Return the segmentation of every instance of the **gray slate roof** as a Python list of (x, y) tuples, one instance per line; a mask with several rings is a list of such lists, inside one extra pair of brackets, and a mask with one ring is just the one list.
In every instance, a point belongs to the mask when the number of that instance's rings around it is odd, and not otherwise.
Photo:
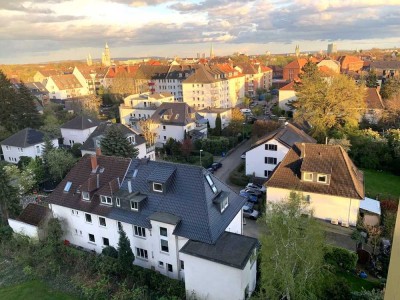
[[(127, 210), (120, 208), (114, 207), (108, 215), (108, 217), (121, 221), (147, 228), (151, 228), (150, 218), (154, 218), (154, 213), (170, 214), (181, 219), (175, 229), (174, 234), (183, 237), (196, 241), (211, 244), (215, 243), (241, 209), (246, 201), (244, 198), (239, 196), (227, 186), (203, 168), (198, 166), (134, 159), (131, 164), (125, 179), (120, 190), (128, 190), (127, 181), (131, 178), (132, 192), (139, 192), (148, 196), (146, 200), (140, 203), (140, 207), (138, 212)], [(166, 191), (163, 193), (158, 193), (151, 191), (151, 185), (148, 181), (149, 175), (154, 176), (158, 171), (161, 175), (167, 170), (171, 170), (171, 166), (176, 168), (173, 176), (166, 185)], [(215, 195), (212, 191), (204, 175), (209, 174), (217, 187), (218, 191), (226, 191), (229, 195), (229, 206), (221, 213), (219, 207), (213, 201)], [(136, 177), (132, 177), (133, 171), (137, 169)], [(124, 206), (122, 197), (121, 199), (121, 207)]]
[(400, 69), (400, 61), (375, 61), (370, 63), (370, 68), (385, 69)]
[[(158, 107), (151, 117), (151, 118), (155, 123), (159, 123), (172, 125), (183, 126), (195, 121), (195, 110), (186, 103), (182, 102), (164, 102)], [(166, 119), (162, 116), (168, 116), (168, 119)]]
[(117, 123), (117, 124), (110, 123), (108, 122), (103, 122), (105, 123), (100, 123), (97, 128), (93, 131), (83, 145), (82, 144), (81, 150), (86, 151), (90, 151), (94, 152), (96, 151), (95, 142), (95, 138), (105, 134), (105, 132), (109, 126), (117, 126), (121, 129), (125, 136), (135, 135), (135, 139), (136, 143), (135, 146), (138, 145), (142, 144), (146, 142), (144, 138), (131, 129), (122, 124)]
[(5, 145), (24, 148), (39, 144), (44, 142), (44, 133), (38, 130), (30, 128), (25, 128), (4, 140), (0, 143), (1, 145)]
[(180, 251), (182, 253), (205, 259), (239, 269), (244, 269), (253, 251), (258, 245), (258, 240), (254, 238), (229, 232), (224, 232), (216, 242), (215, 244), (210, 244), (194, 241), (188, 241)]
[(100, 123), (99, 121), (85, 116), (78, 116), (73, 119), (65, 123), (61, 126), (61, 128), (70, 129), (83, 130), (91, 128), (99, 125)]

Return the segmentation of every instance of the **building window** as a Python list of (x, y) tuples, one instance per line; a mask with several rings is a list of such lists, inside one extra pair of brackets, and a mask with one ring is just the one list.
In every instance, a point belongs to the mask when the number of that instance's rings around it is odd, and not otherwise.
[(165, 141), (166, 140), (166, 136), (163, 136), (163, 140)]
[(265, 177), (269, 178), (271, 175), (273, 171), (268, 170), (264, 170), (264, 177)]
[(311, 199), (310, 195), (306, 195), (304, 198), (304, 199), (306, 203), (310, 203)]
[(180, 260), (180, 269), (183, 270), (184, 270), (184, 261)]
[(116, 198), (116, 206), (119, 207), (120, 207), (120, 198)]
[(166, 236), (168, 236), (167, 231), (167, 229), (163, 227), (160, 227), (160, 236), (168, 237)]
[(327, 175), (319, 174), (318, 174), (317, 178), (317, 182), (322, 183), (327, 183)]
[(229, 204), (229, 200), (227, 196), (220, 204), (220, 209), (221, 213), (227, 208)]
[(118, 230), (122, 230), (123, 229), (122, 224), (120, 221), (117, 221), (117, 224)]
[(139, 248), (136, 248), (136, 256), (140, 258), (148, 260), (146, 259), (148, 259), (148, 255), (147, 250)]
[(265, 157), (265, 164), (271, 164), (276, 165), (277, 163), (277, 158), (271, 157)]
[(138, 207), (139, 203), (137, 202), (132, 201), (130, 202), (131, 204), (131, 210), (136, 211), (138, 211)]
[(40, 155), (41, 153), (41, 147), (42, 146), (38, 145), (36, 147), (36, 153)]
[(153, 191), (158, 192), (163, 192), (163, 188), (162, 184), (153, 182)]
[(101, 198), (101, 203), (109, 205), (112, 205), (112, 197), (104, 196), (103, 195), (99, 198)]
[(146, 233), (145, 228), (138, 226), (135, 225), (134, 228), (134, 232), (135, 236), (144, 237), (146, 237)]
[(218, 190), (213, 181), (211, 178), (212, 177), (208, 174), (205, 176), (208, 183), (214, 194), (216, 194)]
[(313, 181), (313, 173), (308, 172), (304, 172), (304, 181)]
[(92, 218), (90, 214), (85, 213), (85, 218), (86, 222), (91, 223), (92, 223)]
[(167, 252), (167, 253), (169, 252), (168, 241), (163, 239), (161, 239), (161, 251), (163, 252)]
[(103, 245), (105, 246), (109, 246), (109, 239), (108, 238), (104, 238), (103, 236), (102, 240), (103, 238)]
[(162, 128), (165, 132), (166, 129), (166, 126), (164, 124)]
[(12, 148), (10, 146), (6, 146), (6, 150), (10, 150)]
[(82, 192), (82, 199), (85, 200), (90, 200), (90, 194), (87, 192)]
[(100, 226), (102, 226), (106, 227), (106, 219), (103, 217), (99, 217), (99, 222)]
[(173, 272), (173, 266), (171, 264), (167, 264), (167, 268), (168, 272)]
[(265, 150), (276, 151), (277, 151), (277, 145), (271, 144), (265, 144)]
[(164, 268), (164, 262), (160, 261), (159, 260), (158, 265), (160, 268)]
[(95, 243), (95, 236), (92, 234), (88, 234), (89, 238), (89, 242)]

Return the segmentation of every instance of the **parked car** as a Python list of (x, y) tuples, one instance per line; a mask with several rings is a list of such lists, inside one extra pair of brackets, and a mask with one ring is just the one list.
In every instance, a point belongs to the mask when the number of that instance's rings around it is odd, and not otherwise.
[(210, 167), (214, 169), (214, 171), (222, 167), (222, 163), (218, 162), (214, 163), (211, 165), (212, 166)]
[(257, 189), (264, 193), (265, 193), (266, 189), (265, 186), (253, 183), (248, 183), (246, 186), (246, 188), (250, 188)]
[(255, 220), (258, 218), (259, 214), (259, 212), (258, 211), (253, 209), (253, 206), (247, 205), (247, 202), (243, 207), (243, 217)]
[(262, 195), (262, 192), (260, 190), (251, 188), (246, 188), (241, 191), (251, 194), (252, 194), (258, 197)]
[(247, 199), (247, 200), (251, 202), (256, 203), (258, 202), (258, 197), (256, 196), (243, 191), (240, 191), (239, 195)]
[(241, 159), (245, 159), (246, 157), (246, 152), (243, 152), (241, 156)]

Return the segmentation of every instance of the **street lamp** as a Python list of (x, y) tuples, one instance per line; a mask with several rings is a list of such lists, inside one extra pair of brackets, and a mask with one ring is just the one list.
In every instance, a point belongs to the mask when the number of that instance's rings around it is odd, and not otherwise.
[(244, 121), (242, 128), (243, 126), (243, 133), (242, 131), (243, 136), (242, 134), (242, 140), (244, 140), (244, 136), (245, 132), (244, 134), (245, 128), (246, 123)]
[(200, 149), (200, 166), (202, 166), (201, 157), (203, 151), (204, 150)]

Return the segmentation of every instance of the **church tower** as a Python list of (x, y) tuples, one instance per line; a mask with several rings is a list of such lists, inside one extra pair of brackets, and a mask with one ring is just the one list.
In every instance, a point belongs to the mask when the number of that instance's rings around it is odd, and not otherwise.
[(87, 59), (87, 64), (88, 66), (92, 66), (92, 64), (93, 64), (91, 55), (89, 52)]
[(104, 52), (102, 54), (102, 65), (105, 66), (111, 66), (111, 59), (110, 50), (107, 43), (106, 42)]
[(210, 53), (210, 59), (213, 59), (215, 57), (213, 48), (213, 44), (211, 44)]
[(299, 45), (296, 45), (295, 52), (296, 57), (299, 57), (300, 54)]

